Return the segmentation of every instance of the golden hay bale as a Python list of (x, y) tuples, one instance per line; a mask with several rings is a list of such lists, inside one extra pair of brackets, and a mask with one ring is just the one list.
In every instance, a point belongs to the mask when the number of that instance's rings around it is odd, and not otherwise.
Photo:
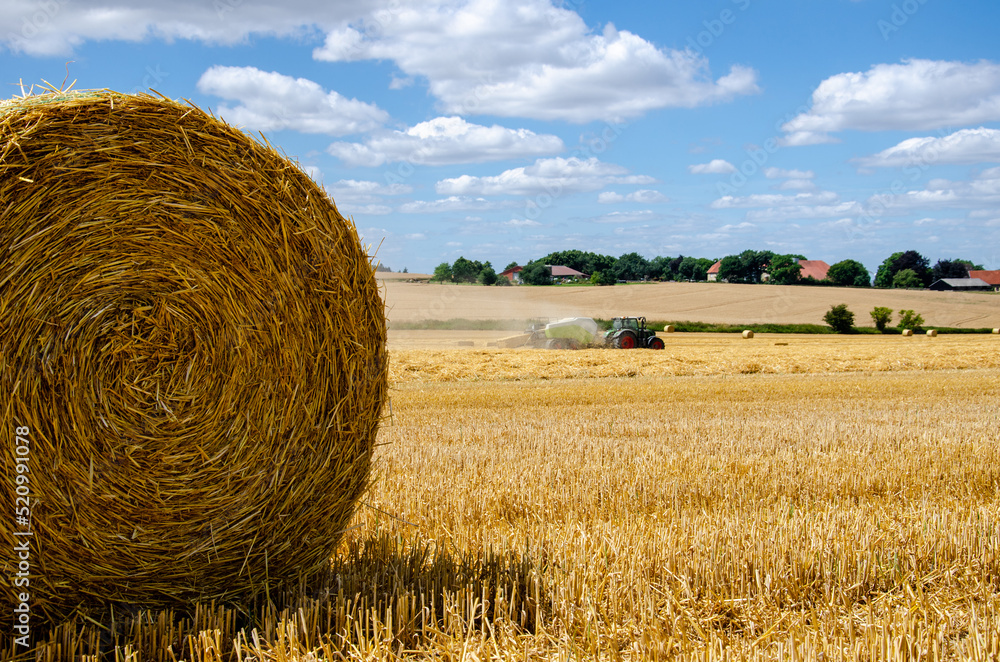
[(751, 330), (744, 330), (742, 333), (742, 337), (745, 339), (750, 339), (754, 338), (754, 332)]
[(927, 330), (926, 335), (929, 337), (935, 337), (938, 335), (938, 331), (934, 329), (929, 329), (931, 330)]
[[(197, 599), (238, 599), (312, 572), (327, 564), (368, 480), (373, 446), (387, 387), (386, 323), (374, 271), (352, 222), (343, 218), (326, 194), (295, 165), (272, 149), (192, 106), (146, 95), (91, 91), (16, 98), (0, 105), (0, 244), (4, 250), (0, 284), (0, 388), (5, 436), (19, 429), (28, 458), (32, 512), (29, 562), (33, 618), (60, 616), (75, 607), (178, 605)], [(2, 504), (15, 506), (14, 452), (3, 452)], [(28, 527), (7, 512), (0, 520), (3, 541)], [(3, 568), (17, 568), (10, 542), (4, 543)]]
[(912, 329), (904, 329), (901, 334), (905, 337), (909, 337), (913, 336), (913, 332)]
[(992, 330), (992, 334), (997, 335), (995, 334), (1000, 334), (1000, 328), (995, 328)]
[(664, 326), (664, 333), (674, 333), (675, 331), (675, 326), (669, 324)]

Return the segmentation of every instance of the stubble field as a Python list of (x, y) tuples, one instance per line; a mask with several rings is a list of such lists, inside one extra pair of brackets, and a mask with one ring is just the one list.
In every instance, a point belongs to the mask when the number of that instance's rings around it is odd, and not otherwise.
[(1000, 655), (1000, 411), (1000, 339), (995, 336), (884, 337), (760, 336), (754, 339), (673, 334), (663, 352), (450, 349), (392, 349), (392, 402), (381, 434), (376, 477), (328, 574), (297, 597), (274, 598), (285, 613), (266, 609), (251, 617), (219, 607), (157, 639), (153, 624), (129, 634), (135, 659), (261, 660), (710, 659), (832, 660), (995, 659)]

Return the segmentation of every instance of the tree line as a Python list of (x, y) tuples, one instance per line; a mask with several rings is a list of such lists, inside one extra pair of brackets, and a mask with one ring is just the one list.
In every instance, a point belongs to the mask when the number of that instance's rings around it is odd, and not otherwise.
[[(553, 281), (548, 264), (565, 266), (588, 275), (591, 283), (598, 285), (611, 285), (624, 281), (706, 281), (712, 265), (720, 261), (718, 280), (733, 283), (757, 283), (847, 286), (851, 287), (922, 288), (941, 278), (967, 278), (969, 269), (980, 270), (985, 267), (963, 259), (940, 259), (932, 266), (927, 258), (914, 250), (893, 253), (881, 263), (873, 279), (866, 267), (856, 260), (846, 259), (831, 265), (825, 279), (817, 280), (810, 276), (802, 278), (800, 261), (807, 258), (798, 254), (780, 254), (769, 251), (745, 250), (738, 254), (728, 255), (720, 260), (687, 256), (645, 258), (634, 251), (617, 257), (579, 250), (555, 251), (525, 264), (519, 274), (520, 282), (530, 285), (551, 285)], [(510, 285), (509, 279), (499, 276), (489, 261), (481, 262), (460, 257), (453, 263), (442, 262), (435, 269), (431, 280), (436, 282), (475, 283), (486, 285)], [(503, 271), (519, 266), (513, 261)]]

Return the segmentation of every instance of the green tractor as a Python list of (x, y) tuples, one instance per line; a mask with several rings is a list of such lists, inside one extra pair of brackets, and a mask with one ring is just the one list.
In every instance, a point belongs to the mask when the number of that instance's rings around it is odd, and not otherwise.
[(664, 341), (656, 336), (655, 332), (646, 328), (646, 317), (616, 317), (610, 330), (605, 333), (605, 341), (615, 348), (621, 349), (646, 348), (661, 350), (665, 347)]

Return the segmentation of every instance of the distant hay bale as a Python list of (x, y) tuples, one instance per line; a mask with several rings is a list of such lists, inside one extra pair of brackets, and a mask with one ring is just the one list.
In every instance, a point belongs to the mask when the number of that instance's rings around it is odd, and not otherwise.
[(926, 335), (929, 337), (935, 337), (938, 335), (938, 331), (935, 329), (931, 329), (926, 331)]
[(666, 333), (674, 333), (675, 331), (675, 326), (669, 324), (664, 326), (663, 332)]
[(744, 330), (742, 333), (742, 337), (745, 339), (750, 339), (754, 338), (754, 332), (751, 330)]
[[(199, 599), (237, 600), (319, 570), (328, 563), (369, 479), (372, 452), (387, 387), (386, 323), (374, 271), (352, 222), (342, 217), (324, 191), (287, 158), (193, 106), (149, 96), (90, 91), (17, 98), (0, 104), (0, 274), (0, 395), (5, 435), (26, 426), (32, 503), (31, 574), (32, 623), (74, 609), (175, 606)], [(15, 504), (13, 452), (3, 452), (0, 498), (11, 509)], [(7, 513), (0, 521), (3, 541), (26, 528)], [(8, 571), (18, 566), (7, 542), (0, 557)]]
[(903, 336), (908, 337), (913, 336), (913, 332), (912, 329), (905, 329), (901, 332)]
[(992, 334), (1000, 334), (1000, 328), (995, 328), (992, 330)]

